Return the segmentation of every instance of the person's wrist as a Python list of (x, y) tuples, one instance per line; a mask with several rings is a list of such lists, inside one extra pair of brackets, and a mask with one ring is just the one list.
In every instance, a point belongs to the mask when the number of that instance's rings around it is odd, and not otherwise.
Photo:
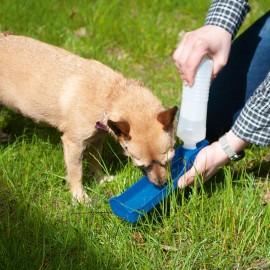
[(226, 136), (229, 143), (233, 150), (237, 153), (243, 150), (248, 146), (248, 142), (245, 141), (236, 136), (232, 131), (231, 129), (227, 134)]
[(219, 138), (219, 144), (223, 151), (227, 156), (230, 160), (235, 161), (242, 159), (245, 155), (243, 151), (243, 149), (247, 146), (247, 142), (246, 142), (239, 138), (231, 131), (230, 131)]
[(215, 141), (217, 142), (212, 143), (212, 145), (215, 150), (215, 160), (216, 166), (222, 166), (224, 165), (230, 160), (227, 154), (225, 153), (220, 144), (219, 141)]
[(224, 35), (231, 39), (232, 39), (232, 35), (226, 28), (221, 25), (209, 24), (204, 24), (203, 28), (204, 27), (208, 29), (208, 31), (214, 31), (215, 33), (219, 33), (223, 36)]

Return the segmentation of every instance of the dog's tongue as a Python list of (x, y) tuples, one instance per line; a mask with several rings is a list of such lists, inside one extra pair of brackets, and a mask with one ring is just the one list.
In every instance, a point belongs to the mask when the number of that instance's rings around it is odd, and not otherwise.
[(97, 129), (101, 129), (107, 132), (108, 132), (108, 130), (107, 126), (102, 123), (101, 121), (97, 121), (95, 126)]

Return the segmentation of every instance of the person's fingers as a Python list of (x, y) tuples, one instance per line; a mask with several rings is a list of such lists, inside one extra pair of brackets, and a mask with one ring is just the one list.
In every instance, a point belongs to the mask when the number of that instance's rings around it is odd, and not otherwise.
[(194, 183), (194, 180), (196, 175), (196, 171), (194, 165), (190, 170), (180, 177), (178, 181), (178, 186), (181, 190), (182, 189)]
[(207, 176), (209, 168), (208, 157), (207, 159), (209, 149), (211, 153), (211, 145), (207, 146), (200, 151), (196, 157), (194, 161), (193, 165), (190, 170), (189, 170), (183, 175), (179, 178), (178, 183), (178, 187), (181, 189), (194, 183), (195, 177), (200, 176), (198, 175), (202, 176), (203, 181), (206, 181), (205, 176)]
[(198, 66), (202, 60), (205, 54), (202, 53), (197, 51), (194, 51), (190, 56), (188, 60), (187, 61), (183, 76), (188, 85), (191, 86), (193, 85), (195, 80), (195, 76)]
[(189, 85), (192, 86), (194, 83), (195, 76), (197, 69), (198, 66), (202, 60), (204, 56), (208, 54), (210, 58), (212, 58), (208, 51), (209, 45), (207, 41), (202, 37), (197, 37), (193, 42), (192, 52), (189, 55), (185, 64), (185, 71), (184, 76)]
[(173, 56), (175, 63), (181, 78), (187, 84), (191, 86), (194, 84), (194, 80), (197, 68), (202, 59), (207, 53), (207, 42), (202, 38), (198, 38), (191, 32), (186, 34), (182, 42), (175, 52)]
[(188, 39), (188, 32), (183, 38), (180, 44), (179, 44), (172, 57), (177, 67), (181, 69), (181, 67), (185, 64), (187, 56), (188, 56), (187, 51), (189, 50), (187, 45)]
[(182, 80), (183, 80), (185, 84), (187, 83), (186, 80), (185, 76), (186, 62), (189, 56), (192, 52), (192, 35), (189, 34), (191, 33), (186, 33), (180, 44), (175, 51), (172, 57), (174, 61), (179, 74)]

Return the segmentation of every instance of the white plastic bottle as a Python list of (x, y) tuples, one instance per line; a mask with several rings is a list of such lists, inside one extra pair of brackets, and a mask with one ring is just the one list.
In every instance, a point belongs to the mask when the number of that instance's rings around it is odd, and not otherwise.
[(202, 60), (198, 67), (196, 72), (194, 85), (191, 87), (187, 86), (183, 86), (182, 99), (177, 130), (177, 135), (183, 142), (183, 147), (187, 149), (195, 149), (198, 142), (205, 139), (206, 133), (206, 126), (207, 108), (211, 78), (212, 71), (213, 67), (213, 61), (205, 57)]

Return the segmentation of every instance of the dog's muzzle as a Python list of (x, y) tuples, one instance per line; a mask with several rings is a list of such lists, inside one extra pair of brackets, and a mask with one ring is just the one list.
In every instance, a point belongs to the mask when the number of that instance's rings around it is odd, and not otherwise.
[(141, 166), (139, 167), (146, 176), (147, 174), (147, 176), (152, 183), (160, 187), (161, 187), (165, 186), (167, 182), (166, 175), (166, 164), (163, 164), (157, 161), (153, 161), (147, 166)]

